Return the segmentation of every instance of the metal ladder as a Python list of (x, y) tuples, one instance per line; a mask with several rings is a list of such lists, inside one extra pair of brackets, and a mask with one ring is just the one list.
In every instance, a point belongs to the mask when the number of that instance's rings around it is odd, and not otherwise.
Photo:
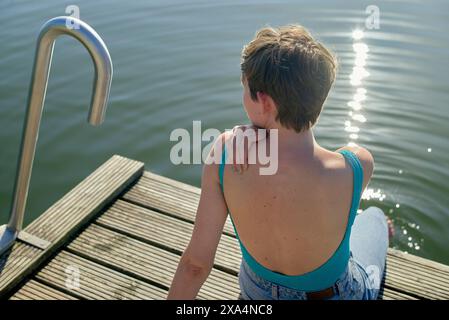
[(59, 35), (69, 35), (81, 42), (90, 54), (94, 64), (95, 72), (93, 89), (88, 117), (88, 122), (92, 125), (99, 125), (103, 122), (107, 105), (113, 73), (112, 61), (107, 48), (104, 42), (94, 29), (84, 22), (74, 17), (62, 16), (48, 20), (42, 27), (38, 37), (34, 61), (33, 71), (28, 96), (28, 104), (25, 119), (15, 181), (13, 201), (10, 212), (10, 216), (8, 224), (0, 226), (0, 256), (8, 250), (14, 243), (18, 239), (39, 248), (44, 249), (49, 245), (48, 241), (36, 237), (27, 233), (22, 230), (24, 215), (33, 163), (45, 97), (55, 41)]

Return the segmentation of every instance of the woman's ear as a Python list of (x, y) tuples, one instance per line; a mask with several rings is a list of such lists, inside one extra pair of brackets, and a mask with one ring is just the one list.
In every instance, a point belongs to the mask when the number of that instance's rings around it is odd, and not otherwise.
[(264, 113), (272, 113), (277, 110), (274, 102), (272, 98), (267, 94), (263, 92), (259, 91), (257, 94), (258, 101), (262, 104), (263, 112)]

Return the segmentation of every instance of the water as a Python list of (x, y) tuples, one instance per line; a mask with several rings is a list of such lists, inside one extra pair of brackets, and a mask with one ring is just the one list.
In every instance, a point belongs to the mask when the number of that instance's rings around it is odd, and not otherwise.
[[(169, 160), (171, 131), (176, 128), (192, 129), (192, 120), (201, 120), (203, 128), (226, 129), (247, 121), (241, 105), (241, 89), (239, 81), (240, 50), (257, 29), (267, 24), (301, 23), (337, 52), (340, 64), (338, 79), (315, 130), (317, 141), (331, 150), (353, 141), (365, 146), (373, 153), (376, 163), (374, 176), (361, 204), (362, 208), (372, 205), (381, 207), (395, 222), (397, 235), (393, 244), (395, 248), (448, 264), (449, 220), (449, 143), (448, 138), (449, 106), (449, 3), (442, 0), (420, 1), (235, 1), (47, 1), (3, 0), (0, 4), (0, 190), (0, 224), (7, 221), (36, 38), (40, 26), (48, 19), (65, 13), (66, 5), (79, 5), (81, 18), (96, 29), (108, 45), (114, 64), (114, 76), (109, 107), (104, 125), (98, 128), (89, 127), (86, 121), (93, 72), (90, 58), (81, 45), (68, 37), (57, 41), (35, 161), (25, 222), (30, 222), (113, 154), (119, 154), (145, 162), (146, 168), (160, 174), (199, 186), (201, 169), (199, 165), (174, 166)], [(380, 10), (380, 29), (367, 29), (365, 7), (376, 4)]]

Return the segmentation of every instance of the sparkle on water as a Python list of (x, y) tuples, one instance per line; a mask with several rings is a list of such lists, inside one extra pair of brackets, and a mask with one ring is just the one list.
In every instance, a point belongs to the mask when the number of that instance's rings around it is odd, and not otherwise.
[(362, 31), (363, 30), (357, 29), (353, 31), (352, 36), (354, 40), (359, 40), (363, 38), (364, 36), (364, 32)]

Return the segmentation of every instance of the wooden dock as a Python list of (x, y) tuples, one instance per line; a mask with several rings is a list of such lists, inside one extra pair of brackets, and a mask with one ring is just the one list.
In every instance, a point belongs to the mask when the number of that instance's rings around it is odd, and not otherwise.
[[(165, 299), (180, 256), (190, 239), (200, 192), (198, 188), (145, 171), (143, 163), (118, 156), (114, 156), (57, 202), (24, 230), (51, 243), (45, 249), (35, 247), (24, 242), (17, 242), (10, 251), (0, 259), (0, 299), (29, 299)], [(386, 273), (380, 299), (449, 299), (449, 266), (389, 249)], [(228, 218), (217, 252), (214, 268), (199, 294), (197, 299), (237, 299), (239, 294), (238, 273), (241, 256), (239, 246)]]

